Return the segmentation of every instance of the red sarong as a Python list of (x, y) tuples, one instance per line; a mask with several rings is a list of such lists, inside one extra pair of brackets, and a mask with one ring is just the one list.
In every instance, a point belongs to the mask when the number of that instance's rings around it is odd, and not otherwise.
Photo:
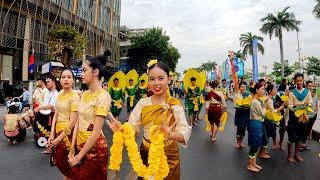
[[(91, 179), (98, 180), (103, 180), (107, 179), (108, 154), (107, 145), (105, 137), (101, 134), (96, 143), (86, 155), (82, 158), (81, 163), (72, 168), (72, 170), (71, 179), (76, 180), (87, 180)], [(82, 148), (83, 148), (84, 144), (80, 144), (82, 145), (78, 145), (76, 150), (76, 154), (79, 153)]]

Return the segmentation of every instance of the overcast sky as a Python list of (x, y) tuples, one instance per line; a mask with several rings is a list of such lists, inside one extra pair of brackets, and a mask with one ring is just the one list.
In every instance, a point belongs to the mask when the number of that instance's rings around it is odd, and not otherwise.
[[(241, 1), (237, 0), (122, 0), (121, 11), (121, 25), (125, 25), (130, 28), (148, 28), (156, 26), (163, 27), (175, 47), (179, 50), (181, 57), (177, 66), (177, 71), (181, 72), (186, 69), (192, 67), (196, 67), (209, 60), (215, 60), (218, 64), (222, 64), (226, 57), (228, 50), (240, 50), (239, 39), (240, 34), (250, 32), (264, 37), (263, 45), (265, 49), (265, 55), (258, 54), (258, 63), (261, 71), (263, 65), (268, 65), (267, 71), (271, 71), (273, 61), (279, 61), (280, 57), (279, 42), (277, 38), (270, 38), (258, 31), (262, 24), (258, 21), (269, 12), (274, 13), (281, 10), (288, 5), (292, 7), (288, 10), (295, 13), (297, 19), (302, 21), (299, 35), (301, 51), (302, 55), (320, 57), (320, 21), (313, 16), (312, 11), (315, 4), (315, 0), (245, 0)], [(285, 59), (292, 63), (298, 59), (296, 32), (284, 32), (284, 53)], [(251, 67), (251, 56), (248, 60), (247, 67)]]

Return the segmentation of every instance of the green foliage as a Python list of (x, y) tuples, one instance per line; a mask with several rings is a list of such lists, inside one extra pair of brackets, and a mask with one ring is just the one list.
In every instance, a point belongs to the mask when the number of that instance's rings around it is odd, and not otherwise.
[(315, 75), (320, 76), (320, 59), (315, 57), (308, 57), (307, 59), (308, 61), (306, 65), (305, 71), (306, 69), (307, 74), (311, 75), (312, 74), (317, 74)]
[(240, 45), (243, 49), (242, 52), (245, 57), (249, 56), (248, 55), (252, 56), (253, 52), (253, 43), (252, 43), (254, 39), (257, 39), (258, 43), (258, 51), (262, 53), (260, 54), (264, 54), (264, 48), (261, 43), (262, 41), (263, 43), (263, 37), (257, 36), (258, 35), (254, 35), (250, 32), (247, 32), (247, 34), (241, 34), (239, 40), (240, 41)]
[(218, 64), (213, 60), (214, 61), (209, 60), (208, 62), (204, 63), (203, 62), (199, 68), (201, 72), (202, 71), (208, 72), (212, 70), (213, 69), (215, 69)]
[[(273, 70), (272, 75), (276, 76), (277, 77), (281, 77), (281, 63), (277, 62), (274, 62), (273, 66)], [(290, 75), (294, 72), (294, 70), (293, 66), (289, 66), (287, 59), (284, 64), (284, 73), (285, 77), (289, 76)]]
[(59, 25), (61, 26), (56, 26), (52, 28), (48, 31), (48, 55), (49, 59), (55, 59), (59, 56), (61, 56), (61, 52), (65, 49), (69, 49), (70, 50), (78, 57), (82, 55), (83, 51), (86, 47), (86, 36), (82, 34), (71, 26), (67, 26)]
[(316, 0), (316, 4), (317, 3), (315, 6), (313, 10), (313, 15), (314, 13), (315, 17), (320, 19), (320, 0)]
[(258, 76), (260, 77), (258, 78), (262, 78), (266, 75), (265, 74), (264, 72), (260, 72)]
[(147, 64), (150, 59), (156, 59), (161, 62), (167, 65), (171, 71), (175, 72), (174, 71), (178, 62), (178, 60), (181, 56), (179, 52), (170, 42), (170, 37), (165, 34), (161, 28), (153, 28), (146, 31), (145, 34), (136, 36), (129, 36), (132, 43), (132, 47), (129, 51), (129, 55), (130, 59), (128, 61), (129, 66), (133, 69), (133, 68), (137, 70), (139, 74), (146, 72)]
[(283, 48), (283, 29), (287, 31), (299, 30), (299, 28), (298, 28), (302, 21), (296, 20), (294, 13), (286, 11), (291, 7), (289, 6), (288, 6), (281, 11), (276, 13), (277, 14), (268, 13), (265, 17), (261, 18), (260, 22), (263, 23), (261, 28), (260, 29), (261, 32), (267, 35), (269, 35), (270, 39), (271, 39), (273, 35), (279, 38), (280, 48), (281, 59), (282, 67), (281, 65), (282, 72), (281, 77), (285, 77), (284, 69), (284, 65)]
[(291, 6), (284, 8), (282, 11), (278, 12), (275, 14), (269, 13), (259, 21), (263, 23), (263, 24), (260, 30), (263, 33), (270, 36), (270, 40), (272, 36), (275, 35), (275, 37), (280, 37), (281, 34), (282, 36), (282, 30), (284, 29), (287, 31), (298, 30), (298, 26), (302, 23), (300, 22), (302, 21), (296, 20), (294, 13), (287, 12), (287, 11), (290, 7)]
[(242, 60), (246, 61), (246, 58), (244, 53), (242, 52), (244, 51), (239, 50), (236, 52), (234, 52), (234, 55)]
[(300, 62), (296, 61), (295, 61), (293, 65), (291, 66), (293, 70), (294, 71), (299, 70), (301, 65)]

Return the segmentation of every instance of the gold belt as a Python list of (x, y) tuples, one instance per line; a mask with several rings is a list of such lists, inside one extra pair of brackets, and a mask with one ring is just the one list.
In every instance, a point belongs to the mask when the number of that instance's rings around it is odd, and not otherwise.
[(80, 145), (86, 143), (86, 142), (89, 138), (92, 132), (93, 131), (78, 131), (77, 134), (77, 143), (75, 144)]
[(65, 127), (69, 125), (69, 122), (65, 121), (59, 121), (61, 122), (57, 122), (55, 126), (55, 132), (57, 133), (64, 130)]
[[(151, 141), (150, 140), (145, 138), (144, 136), (143, 138), (143, 142), (142, 142), (145, 146), (149, 147), (151, 143)], [(167, 146), (174, 142), (173, 140), (164, 140), (164, 146)]]

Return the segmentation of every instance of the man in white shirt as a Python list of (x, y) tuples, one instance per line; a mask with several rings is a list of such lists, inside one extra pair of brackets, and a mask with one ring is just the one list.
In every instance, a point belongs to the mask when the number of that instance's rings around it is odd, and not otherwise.
[(49, 95), (49, 91), (46, 87), (46, 78), (42, 76), (43, 77), (40, 77), (37, 81), (37, 88), (36, 88), (32, 97), (33, 103), (32, 101), (33, 105), (33, 108), (35, 108), (43, 104), (44, 98), (48, 93)]
[(45, 96), (42, 104), (35, 108), (34, 111), (37, 115), (36, 119), (36, 123), (34, 125), (34, 132), (36, 133), (40, 133), (40, 131), (37, 125), (37, 123), (38, 123), (48, 131), (51, 131), (51, 122), (54, 114), (54, 110), (56, 101), (58, 95), (58, 91), (56, 89), (56, 79), (52, 75), (48, 75), (47, 80), (46, 78), (47, 88), (48, 88), (50, 92), (47, 94)]

